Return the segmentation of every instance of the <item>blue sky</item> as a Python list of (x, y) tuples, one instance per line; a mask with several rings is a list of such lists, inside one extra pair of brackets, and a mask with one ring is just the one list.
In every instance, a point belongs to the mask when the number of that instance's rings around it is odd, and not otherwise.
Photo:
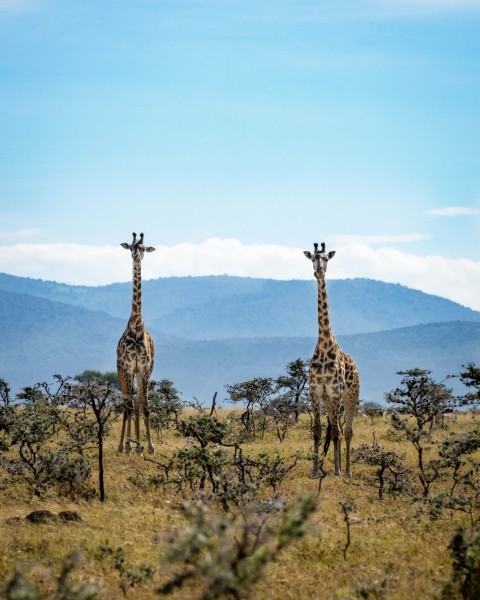
[(131, 266), (118, 244), (140, 230), (157, 250), (144, 264), (144, 276), (222, 273), (285, 278), (311, 278), (310, 266), (299, 251), (323, 239), (338, 253), (329, 271), (331, 277), (367, 277), (398, 282), (480, 308), (480, 0), (315, 0), (163, 0), (112, 1), (0, 0), (0, 272), (75, 283), (98, 284), (129, 279)]

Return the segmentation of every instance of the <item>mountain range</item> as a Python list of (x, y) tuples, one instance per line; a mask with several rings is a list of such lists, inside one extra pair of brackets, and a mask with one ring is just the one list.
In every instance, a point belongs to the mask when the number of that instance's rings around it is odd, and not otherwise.
[[(225, 397), (224, 385), (246, 380), (256, 376), (280, 376), (289, 361), (312, 356), (317, 336), (317, 290), (315, 281), (284, 281), (224, 276), (165, 278), (143, 281), (142, 292), (144, 320), (156, 344), (155, 379), (170, 378), (187, 400), (193, 396), (208, 403), (216, 390), (220, 399)], [(455, 373), (467, 362), (480, 362), (480, 313), (443, 298), (427, 294), (399, 285), (364, 279), (328, 280), (328, 289), (332, 328), (342, 348), (353, 356), (360, 370), (362, 383), (361, 399), (382, 402), (383, 394), (398, 383), (397, 371), (417, 367), (429, 369), (440, 379)], [(15, 391), (39, 381), (50, 381), (54, 373), (74, 376), (86, 369), (115, 370), (116, 344), (125, 327), (131, 309), (131, 282), (101, 286), (78, 286), (0, 274), (0, 375)]]

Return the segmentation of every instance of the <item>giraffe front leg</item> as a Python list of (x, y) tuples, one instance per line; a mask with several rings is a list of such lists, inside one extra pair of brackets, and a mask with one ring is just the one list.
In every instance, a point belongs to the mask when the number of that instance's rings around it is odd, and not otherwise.
[(311, 473), (311, 478), (317, 478), (319, 469), (319, 449), (321, 438), (321, 429), (320, 406), (318, 400), (312, 395), (311, 400), (313, 408), (314, 413), (313, 434), (314, 443), (313, 456), (313, 461)]
[[(130, 440), (131, 430), (131, 418), (132, 410), (130, 406), (126, 402), (124, 409), (122, 426), (119, 444), (118, 447), (118, 452), (123, 453), (124, 451), (128, 455), (131, 451), (131, 444)], [(125, 433), (126, 435), (125, 447), (124, 445)]]
[(127, 416), (127, 411), (126, 407), (124, 407), (123, 414), (123, 418), (121, 432), (120, 439), (118, 447), (118, 451), (119, 453), (123, 453), (124, 449), (124, 441), (126, 428)]
[(151, 431), (150, 422), (149, 411), (147, 407), (147, 410), (144, 415), (144, 421), (146, 430), (147, 440), (147, 449), (149, 454), (154, 454), (155, 450), (151, 437)]
[(125, 452), (126, 454), (130, 454), (132, 448), (131, 443), (131, 423), (133, 411), (133, 398), (130, 402), (128, 409), (127, 420), (127, 426), (126, 437), (127, 437), (125, 445)]
[[(130, 433), (131, 425), (131, 409), (125, 407), (124, 412), (122, 426), (120, 440), (118, 447), (118, 452), (121, 453), (125, 452), (128, 455), (131, 451)], [(124, 447), (125, 433), (126, 437), (125, 445)]]
[(351, 462), (350, 450), (351, 442), (353, 435), (352, 420), (353, 422), (353, 414), (350, 419), (347, 415), (346, 421), (345, 430), (346, 454), (345, 459), (345, 475), (350, 478), (351, 476), (350, 462)]
[(147, 449), (149, 454), (154, 454), (155, 450), (151, 437), (150, 414), (148, 400), (145, 400), (144, 411), (143, 409), (144, 416), (144, 420), (146, 432), (147, 440)]
[[(123, 453), (124, 451), (128, 454), (131, 450), (130, 437), (131, 418), (133, 397), (133, 379), (130, 373), (126, 372), (120, 365), (117, 365), (118, 373), (122, 392), (123, 404), (123, 419), (119, 444), (118, 447), (118, 452)], [(124, 447), (125, 433), (127, 438), (126, 442)]]
[(131, 425), (132, 411), (131, 407), (128, 411), (126, 437), (127, 437), (125, 445), (125, 452), (126, 454), (130, 454), (132, 449), (131, 444)]
[(334, 447), (334, 467), (335, 469), (334, 474), (339, 477), (342, 474), (341, 469), (341, 430), (339, 422), (339, 415), (335, 411), (331, 420), (331, 436), (333, 441)]
[(341, 437), (339, 433), (333, 438), (334, 444), (334, 450), (335, 472), (335, 476), (342, 476), (341, 463)]
[(135, 450), (137, 454), (143, 454), (143, 449), (140, 442), (140, 400), (137, 396), (137, 402), (136, 402), (134, 411), (135, 417), (135, 426), (136, 446)]
[(150, 414), (149, 404), (148, 399), (148, 383), (145, 383), (142, 387), (143, 394), (142, 409), (147, 439), (147, 450), (149, 454), (154, 454), (155, 450), (151, 437)]

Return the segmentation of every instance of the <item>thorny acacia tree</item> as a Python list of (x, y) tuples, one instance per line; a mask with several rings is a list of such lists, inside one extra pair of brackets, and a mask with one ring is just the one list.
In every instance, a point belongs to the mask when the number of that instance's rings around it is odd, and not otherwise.
[(266, 423), (266, 414), (265, 410), (274, 392), (274, 384), (271, 378), (258, 377), (251, 380), (231, 385), (225, 385), (229, 396), (228, 401), (232, 403), (239, 403), (244, 404), (245, 410), (241, 416), (241, 420), (247, 432), (254, 434), (258, 431), (255, 420), (255, 407), (257, 407), (262, 411), (263, 417), (260, 424), (260, 432), (264, 434)]
[(282, 442), (289, 428), (297, 422), (299, 414), (309, 410), (308, 377), (309, 361), (298, 358), (286, 365), (286, 374), (275, 379), (259, 377), (232, 385), (227, 385), (226, 388), (229, 395), (228, 402), (243, 404), (245, 409), (241, 416), (241, 421), (246, 431), (254, 435), (259, 433), (262, 439), (267, 428), (272, 426), (277, 435), (278, 439)]
[(297, 421), (300, 413), (304, 412), (309, 405), (309, 392), (308, 388), (310, 360), (299, 358), (287, 364), (286, 369), (287, 373), (277, 378), (275, 382), (277, 387), (277, 391), (281, 394), (282, 399), (293, 405), (294, 411), (295, 421)]
[[(83, 442), (95, 442), (98, 453), (99, 485), (99, 496), (101, 501), (105, 501), (104, 470), (104, 440), (111, 427), (111, 418), (114, 414), (116, 406), (120, 405), (121, 395), (117, 389), (95, 379), (82, 383), (67, 383), (63, 395), (64, 403), (70, 408), (70, 412), (64, 424), (66, 428), (72, 430), (69, 426), (69, 420), (73, 419), (80, 430), (89, 433)], [(90, 418), (93, 412), (94, 419)]]
[(438, 416), (443, 414), (446, 408), (454, 406), (454, 398), (451, 390), (442, 383), (438, 383), (431, 376), (431, 371), (418, 369), (397, 372), (402, 375), (401, 386), (390, 392), (385, 394), (386, 401), (394, 405), (392, 413), (392, 424), (394, 428), (404, 433), (406, 437), (414, 446), (417, 453), (417, 460), (419, 472), (419, 478), (422, 485), (424, 497), (428, 495), (430, 485), (440, 475), (436, 463), (432, 462), (425, 464), (424, 458), (425, 446), (425, 441), (430, 438), (431, 432), (438, 420)]
[(463, 365), (464, 371), (460, 372), (460, 379), (464, 385), (470, 388), (474, 388), (473, 392), (466, 394), (462, 401), (463, 404), (472, 405), (480, 405), (480, 368), (475, 365), (475, 363), (468, 363), (467, 365)]
[(81, 373), (75, 376), (74, 379), (80, 383), (87, 383), (94, 380), (100, 383), (103, 383), (111, 386), (119, 390), (120, 390), (120, 385), (117, 371), (111, 371), (103, 372), (95, 370), (86, 370)]
[(33, 386), (23, 388), (16, 396), (24, 403), (16, 405), (7, 404), (2, 411), (4, 416), (2, 426), (4, 430), (3, 447), (17, 450), (17, 457), (10, 456), (2, 461), (2, 466), (12, 475), (25, 483), (35, 495), (41, 496), (47, 487), (55, 482), (69, 460), (64, 451), (59, 450), (54, 442), (59, 426), (60, 401), (59, 396), (65, 387), (65, 381), (60, 375), (54, 375), (55, 384), (40, 383)]
[(159, 437), (162, 428), (179, 427), (179, 419), (184, 407), (184, 403), (180, 397), (180, 393), (174, 386), (173, 382), (168, 379), (163, 379), (159, 381), (150, 380), (149, 385), (149, 395), (150, 417), (151, 424)]

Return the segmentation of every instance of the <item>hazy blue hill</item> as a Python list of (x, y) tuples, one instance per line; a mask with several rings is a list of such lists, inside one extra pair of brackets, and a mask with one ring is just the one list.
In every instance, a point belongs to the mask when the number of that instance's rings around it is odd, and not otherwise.
[[(428, 369), (441, 381), (447, 374), (457, 374), (462, 364), (472, 361), (480, 364), (480, 323), (468, 322), (452, 322), (417, 326), (382, 332), (338, 337), (341, 347), (353, 356), (361, 373), (361, 399), (383, 402), (383, 393), (397, 386), (399, 379), (395, 372), (417, 367)], [(286, 364), (297, 357), (306, 358), (312, 355), (316, 342), (315, 338), (259, 338), (253, 339), (221, 340), (177, 343), (173, 345), (157, 345), (158, 369), (167, 377), (174, 380), (177, 386), (187, 398), (196, 395), (199, 399), (207, 401), (218, 391), (220, 400), (225, 397), (224, 385), (246, 380), (256, 376), (268, 376), (275, 377), (281, 374)], [(448, 384), (456, 387), (458, 392), (463, 388), (453, 381)]]
[(64, 375), (74, 375), (97, 364), (99, 370), (105, 370), (113, 366), (111, 352), (115, 353), (116, 344), (125, 326), (120, 320), (98, 312), (72, 307), (68, 305), (22, 294), (0, 292), (0, 377), (4, 378), (14, 388), (23, 387), (48, 378), (58, 372)]
[[(255, 291), (219, 298), (178, 309), (152, 322), (163, 331), (197, 340), (240, 337), (309, 336), (317, 332), (317, 289), (315, 281), (286, 281), (260, 280), (264, 285)], [(337, 335), (378, 331), (423, 323), (459, 320), (480, 321), (480, 313), (440, 297), (426, 294), (403, 286), (364, 279), (332, 280), (328, 282), (329, 302), (333, 329)]]
[[(286, 336), (298, 337), (315, 335), (317, 328), (317, 290), (315, 281), (284, 281), (224, 276), (204, 277), (175, 277), (144, 281), (143, 286), (143, 311), (146, 322), (159, 330), (173, 335), (198, 340), (223, 338)], [(480, 313), (440, 297), (423, 293), (404, 286), (365, 279), (328, 280), (329, 299), (333, 329), (337, 335), (386, 330), (424, 323), (459, 320), (480, 321)], [(76, 286), (0, 274), (0, 290), (27, 294), (92, 310), (101, 311), (123, 319), (129, 318), (131, 304), (131, 282), (96, 287)]]
[(315, 340), (311, 338), (253, 338), (251, 339), (241, 339), (181, 342), (174, 344), (157, 344), (157, 369), (166, 377), (173, 380), (185, 399), (195, 396), (202, 401), (209, 402), (217, 390), (220, 403), (225, 397), (225, 385), (247, 380), (257, 376), (276, 377), (283, 373), (285, 365), (299, 357), (305, 358), (311, 355), (315, 346)]
[[(417, 367), (431, 370), (438, 379), (443, 380), (448, 374), (458, 374), (462, 365), (468, 362), (480, 363), (480, 322), (446, 322), (427, 324), (361, 335), (339, 336), (338, 340), (343, 349), (355, 357), (362, 376), (364, 396), (379, 401), (383, 399), (383, 393), (393, 387), (398, 378), (394, 376), (395, 372), (408, 370)], [(456, 380), (449, 380), (446, 385), (454, 388), (457, 393), (463, 393), (466, 389)]]
[[(311, 357), (316, 341), (316, 285), (314, 281), (275, 281), (224, 276), (159, 279), (144, 283), (145, 320), (157, 346), (154, 378), (171, 378), (185, 396), (209, 400), (216, 390), (221, 396), (225, 385), (258, 376), (278, 376), (290, 360)], [(401, 286), (361, 279), (328, 282), (333, 328), (343, 348), (354, 356), (361, 370), (363, 398), (381, 400), (384, 392), (396, 384), (395, 372), (418, 366), (430, 369), (439, 377), (457, 372), (462, 364), (471, 361), (480, 363), (480, 330), (479, 313), (439, 297), (427, 295)], [(116, 346), (130, 313), (131, 283), (96, 287), (74, 286), (0, 275), (0, 375), (15, 389), (51, 378), (53, 374), (74, 375), (86, 369), (115, 370)]]
[(433, 323), (453, 321), (480, 321), (480, 312), (438, 296), (424, 293), (399, 284), (386, 283), (362, 278), (357, 279), (335, 280), (328, 282), (329, 288), (329, 303), (331, 307), (333, 329), (337, 335), (348, 333), (358, 333), (369, 331), (379, 331), (410, 326), (425, 323)]
[(88, 286), (72, 285), (37, 279), (19, 277), (0, 273), (0, 290), (24, 294), (87, 309), (105, 312), (113, 316), (128, 318), (131, 306), (131, 283), (112, 284), (107, 286)]
[[(143, 312), (146, 319), (151, 320), (185, 307), (212, 300), (224, 298), (237, 294), (253, 294), (261, 292), (269, 280), (224, 276), (212, 277), (173, 277), (142, 281)], [(132, 286), (131, 282), (119, 283), (102, 286), (80, 286), (68, 285), (51, 281), (19, 277), (0, 273), (0, 290), (22, 293), (70, 304), (93, 310), (100, 310), (117, 317), (124, 317), (129, 314), (131, 305)]]
[[(41, 381), (50, 379), (53, 374), (58, 372), (64, 375), (75, 375), (86, 369), (104, 370), (116, 370), (116, 348), (118, 341), (124, 330), (129, 316), (130, 306), (126, 317), (119, 319), (102, 312), (90, 310), (25, 294), (0, 291), (0, 376), (4, 379), (15, 389)], [(149, 325), (149, 330), (157, 342), (165, 342), (172, 339)]]

